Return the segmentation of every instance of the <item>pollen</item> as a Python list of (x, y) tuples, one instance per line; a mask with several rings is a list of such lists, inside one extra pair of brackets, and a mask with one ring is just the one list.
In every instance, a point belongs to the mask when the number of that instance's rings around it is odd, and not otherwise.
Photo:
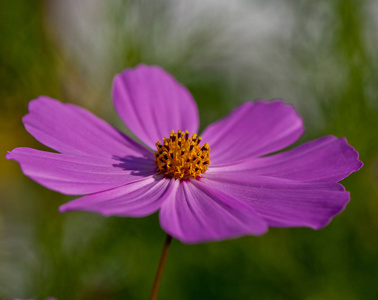
[(195, 178), (201, 177), (201, 174), (205, 172), (210, 164), (210, 153), (209, 155), (210, 148), (207, 142), (201, 146), (200, 145), (202, 138), (197, 136), (198, 135), (194, 133), (191, 138), (188, 131), (183, 132), (180, 130), (176, 131), (172, 130), (168, 139), (164, 137), (163, 142), (159, 141), (156, 144), (157, 150), (154, 154), (158, 171), (167, 177), (176, 179)]

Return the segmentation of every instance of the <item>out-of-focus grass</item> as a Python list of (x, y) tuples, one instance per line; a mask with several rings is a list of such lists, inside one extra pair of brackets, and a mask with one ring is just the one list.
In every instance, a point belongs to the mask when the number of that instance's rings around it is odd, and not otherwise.
[[(374, 51), (378, 49), (376, 37), (368, 36), (371, 17), (368, 13), (369, 1), (340, 0), (308, 2), (285, 1), (286, 8), (294, 12), (295, 31), (289, 51), (293, 72), (272, 74), (271, 83), (280, 82), (282, 76), (291, 76), (291, 85), (280, 95), (284, 98), (291, 95), (307, 125), (303, 141), (326, 134), (344, 136), (358, 150), (365, 165), (360, 172), (342, 182), (353, 198), (346, 210), (325, 229), (317, 231), (304, 228), (272, 229), (267, 235), (198, 245), (184, 245), (177, 241), (173, 241), (161, 287), (160, 299), (376, 299), (378, 292), (378, 244), (376, 238), (378, 227), (377, 181), (378, 177), (378, 134), (377, 89), (378, 65)], [(163, 16), (171, 9), (170, 2), (150, 8), (127, 1), (118, 2), (117, 10), (108, 10), (109, 25), (114, 27), (114, 52), (119, 61), (110, 63), (103, 76), (86, 76), (85, 65), (61, 49), (54, 29), (46, 25), (45, 18), (49, 13), (43, 1), (5, 1), (0, 4), (0, 42), (1, 152), (20, 146), (47, 149), (31, 138), (22, 127), (21, 118), (27, 111), (27, 101), (43, 94), (83, 105), (114, 124), (121, 125), (111, 110), (110, 90), (111, 74), (141, 62), (160, 64), (172, 73), (191, 90), (198, 103), (201, 113), (202, 128), (227, 113), (242, 101), (247, 90), (252, 98), (265, 96), (257, 93), (258, 76), (244, 78), (227, 72), (227, 62), (212, 56), (210, 39), (214, 28), (201, 25), (174, 57), (160, 53), (154, 47), (160, 46), (157, 38), (166, 25)], [(0, 299), (15, 297), (41, 299), (50, 295), (61, 299), (147, 299), (152, 282), (164, 237), (156, 215), (141, 219), (121, 218), (107, 218), (84, 212), (58, 214), (58, 206), (70, 198), (45, 189), (22, 175), (17, 164), (3, 159), (0, 163)], [(266, 95), (278, 92), (266, 82)], [(124, 22), (124, 18), (130, 18), (130, 10), (138, 22)], [(313, 25), (319, 26), (317, 37), (310, 35)], [(273, 68), (274, 61), (266, 61), (266, 69)], [(317, 119), (311, 115), (313, 107), (317, 110)], [(251, 53), (250, 61), (261, 59)], [(103, 61), (91, 64), (106, 65)], [(99, 88), (107, 85), (107, 91)], [(224, 63), (222, 67), (213, 62)]]

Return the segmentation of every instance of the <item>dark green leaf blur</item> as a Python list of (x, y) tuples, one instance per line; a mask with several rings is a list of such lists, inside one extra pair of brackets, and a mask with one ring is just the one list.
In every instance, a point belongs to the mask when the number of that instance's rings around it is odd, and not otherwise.
[(313, 300), (336, 299), (378, 299), (378, 4), (375, 0), (296, 1), (292, 0), (245, 1), (207, 0), (106, 1), (94, 0), (46, 1), (14, 0), (0, 2), (0, 144), (2, 156), (0, 160), (0, 299), (19, 298), (43, 299), (51, 295), (60, 300), (147, 299), (152, 285), (165, 235), (159, 225), (157, 214), (141, 219), (108, 217), (83, 212), (59, 213), (57, 207), (73, 198), (47, 190), (23, 175), (17, 163), (4, 158), (6, 151), (22, 146), (48, 150), (27, 133), (22, 124), (22, 116), (26, 114), (28, 102), (42, 94), (85, 107), (115, 126), (129, 133), (114, 111), (110, 95), (113, 76), (123, 69), (140, 63), (157, 64), (169, 71), (192, 92), (200, 108), (201, 129), (225, 115), (242, 102), (260, 98), (282, 98), (295, 106), (304, 120), (306, 132), (297, 144), (329, 134), (345, 138), (360, 154), (365, 167), (341, 182), (351, 194), (351, 201), (344, 211), (325, 228), (318, 231), (306, 228), (272, 229), (262, 237), (249, 236), (233, 240), (195, 245), (185, 245), (176, 240), (172, 243), (158, 299), (263, 299)]

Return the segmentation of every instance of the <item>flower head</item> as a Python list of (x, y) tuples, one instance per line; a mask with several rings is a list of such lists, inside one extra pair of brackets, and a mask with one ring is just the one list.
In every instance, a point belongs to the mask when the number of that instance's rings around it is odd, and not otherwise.
[(207, 143), (200, 147), (201, 138), (194, 133), (190, 139), (188, 130), (183, 133), (179, 129), (177, 134), (172, 130), (169, 139), (165, 137), (162, 145), (159, 140), (156, 144), (157, 150), (155, 153), (155, 163), (157, 166), (157, 171), (163, 174), (168, 178), (183, 179), (191, 177), (196, 179), (201, 176), (201, 174), (205, 172), (210, 164), (210, 149), (208, 143)]
[(327, 225), (334, 216), (342, 211), (349, 200), (349, 194), (338, 182), (362, 166), (357, 153), (342, 137), (326, 136), (287, 151), (267, 156), (294, 143), (303, 132), (303, 124), (293, 107), (280, 100), (247, 102), (237, 108), (228, 116), (210, 125), (198, 136), (199, 119), (197, 107), (190, 93), (169, 74), (159, 67), (141, 65), (133, 69), (128, 69), (116, 76), (113, 87), (114, 105), (122, 120), (141, 142), (136, 142), (83, 108), (42, 96), (30, 102), (29, 113), (23, 119), (25, 127), (36, 139), (60, 153), (45, 152), (28, 148), (17, 148), (7, 154), (6, 158), (18, 161), (24, 174), (48, 188), (66, 194), (84, 196), (61, 206), (60, 212), (79, 210), (95, 212), (107, 216), (142, 217), (158, 211), (162, 228), (169, 234), (186, 243), (194, 243), (232, 238), (244, 235), (262, 235), (271, 227), (305, 226), (318, 229)]

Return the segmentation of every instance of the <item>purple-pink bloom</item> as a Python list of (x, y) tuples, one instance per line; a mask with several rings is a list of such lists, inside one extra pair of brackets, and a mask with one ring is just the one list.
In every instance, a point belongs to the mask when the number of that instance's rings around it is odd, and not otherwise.
[[(303, 226), (319, 229), (327, 225), (333, 217), (342, 211), (351, 197), (339, 181), (361, 168), (362, 162), (358, 160), (358, 153), (342, 138), (326, 136), (278, 154), (266, 155), (281, 150), (295, 142), (304, 131), (302, 120), (293, 107), (280, 100), (247, 102), (235, 109), (226, 117), (208, 126), (201, 135), (202, 141), (195, 136), (184, 138), (186, 129), (191, 135), (198, 132), (199, 118), (196, 104), (188, 90), (160, 67), (140, 65), (135, 68), (126, 70), (114, 77), (113, 98), (115, 107), (122, 120), (141, 142), (136, 142), (86, 110), (75, 105), (63, 103), (44, 96), (30, 102), (29, 113), (23, 119), (26, 130), (42, 143), (60, 153), (45, 152), (29, 148), (17, 148), (7, 154), (7, 159), (18, 161), (24, 174), (46, 187), (64, 194), (84, 196), (61, 206), (60, 212), (76, 210), (91, 211), (107, 216), (143, 217), (158, 211), (161, 227), (169, 234), (185, 243), (195, 243), (233, 238), (245, 235), (261, 235), (267, 232), (268, 227), (284, 227)], [(204, 143), (209, 145), (210, 165), (202, 158), (207, 150)], [(163, 141), (161, 145), (155, 145), (157, 141)], [(155, 159), (154, 153), (160, 151)]]

